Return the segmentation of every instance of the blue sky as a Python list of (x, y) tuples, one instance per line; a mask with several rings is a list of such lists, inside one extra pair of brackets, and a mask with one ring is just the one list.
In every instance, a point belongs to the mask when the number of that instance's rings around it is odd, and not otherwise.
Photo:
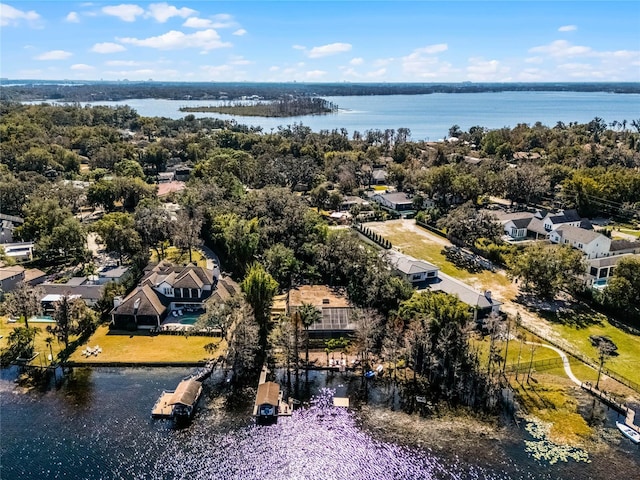
[(467, 2), (399, 1), (212, 1), (126, 2), (8, 1), (0, 3), (0, 76), (9, 78), (95, 80), (218, 81), (406, 82), (640, 81), (640, 2), (634, 1), (534, 1)]

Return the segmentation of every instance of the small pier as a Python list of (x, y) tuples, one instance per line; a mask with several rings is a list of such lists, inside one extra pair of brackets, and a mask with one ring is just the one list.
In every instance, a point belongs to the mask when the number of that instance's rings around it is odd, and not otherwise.
[(293, 399), (289, 398), (286, 402), (284, 396), (279, 384), (266, 381), (268, 370), (265, 365), (263, 366), (259, 380), (258, 388), (253, 412), (253, 416), (256, 417), (259, 422), (268, 424), (277, 422), (278, 417), (285, 416), (291, 416), (293, 409)]
[(635, 421), (635, 411), (629, 408), (625, 405), (618, 402), (612, 397), (601, 390), (597, 389), (587, 382), (581, 384), (581, 388), (587, 391), (592, 395), (604, 403), (609, 407), (614, 409), (620, 414), (625, 416), (624, 424), (640, 434), (640, 427), (634, 423)]
[(180, 418), (191, 418), (194, 414), (196, 405), (202, 393), (202, 382), (208, 378), (212, 373), (220, 359), (208, 361), (206, 365), (182, 380), (174, 391), (163, 391), (153, 407), (151, 414), (153, 418), (177, 419)]

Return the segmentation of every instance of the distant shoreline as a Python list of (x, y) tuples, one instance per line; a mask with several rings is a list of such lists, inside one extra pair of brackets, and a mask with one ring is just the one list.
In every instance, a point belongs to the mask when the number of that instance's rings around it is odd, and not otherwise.
[(70, 102), (119, 101), (137, 99), (199, 100), (241, 100), (248, 96), (256, 95), (266, 100), (275, 100), (288, 95), (299, 97), (415, 95), (442, 93), (531, 92), (597, 92), (617, 94), (640, 94), (640, 82), (564, 83), (450, 83), (435, 84), (415, 83), (328, 83), (324, 84), (304, 83), (224, 83), (126, 82), (71, 82), (67, 81), (3, 80), (0, 84), (0, 101), (47, 101)]

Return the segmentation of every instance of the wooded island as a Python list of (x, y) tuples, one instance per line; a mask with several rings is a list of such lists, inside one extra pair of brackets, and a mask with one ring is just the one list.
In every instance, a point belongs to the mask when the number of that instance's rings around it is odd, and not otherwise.
[(338, 109), (337, 105), (320, 98), (314, 97), (291, 97), (268, 102), (245, 103), (239, 102), (230, 103), (219, 106), (209, 106), (181, 107), (179, 111), (186, 112), (213, 112), (223, 114), (246, 116), (275, 117), (289, 117), (307, 115), (319, 115), (323, 114), (336, 113)]

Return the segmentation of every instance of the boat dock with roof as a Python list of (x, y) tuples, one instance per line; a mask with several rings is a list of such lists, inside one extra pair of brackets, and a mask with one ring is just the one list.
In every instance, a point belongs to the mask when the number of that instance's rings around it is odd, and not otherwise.
[(261, 372), (253, 413), (259, 423), (267, 424), (277, 422), (278, 417), (283, 416), (291, 416), (293, 409), (293, 399), (289, 398), (287, 402), (284, 399), (284, 392), (280, 389), (280, 385), (274, 382), (266, 381), (268, 371), (265, 365)]
[(202, 393), (202, 384), (212, 373), (216, 365), (220, 359), (216, 360), (210, 360), (206, 365), (195, 372), (191, 375), (183, 379), (173, 391), (163, 391), (153, 408), (151, 413), (153, 418), (179, 419), (190, 419), (193, 415), (198, 401)]

